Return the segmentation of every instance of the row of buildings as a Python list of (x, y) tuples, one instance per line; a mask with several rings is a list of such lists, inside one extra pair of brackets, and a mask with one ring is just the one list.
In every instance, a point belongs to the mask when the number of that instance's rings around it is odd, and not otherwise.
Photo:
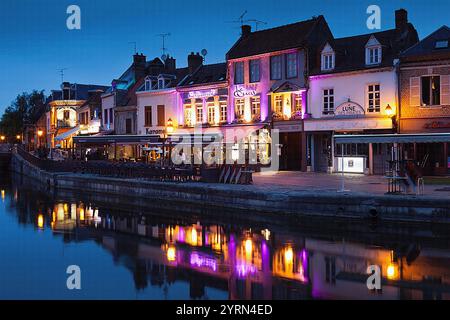
[[(135, 54), (131, 66), (108, 86), (98, 86), (63, 83), (60, 90), (53, 91), (48, 101), (48, 111), (35, 126), (34, 136), (30, 134), (29, 143), (52, 148), (73, 149), (75, 144), (91, 149), (101, 150), (103, 156), (116, 159), (134, 159), (157, 154), (157, 142), (179, 132), (192, 133), (202, 127), (203, 135), (240, 129), (238, 136), (245, 141), (250, 132), (279, 132), (278, 151), (281, 169), (322, 172), (335, 172), (340, 171), (371, 174), (384, 174), (386, 161), (392, 158), (392, 146), (402, 145), (399, 151), (404, 159), (411, 159), (428, 175), (448, 174), (450, 166), (450, 27), (443, 26), (421, 41), (405, 10), (401, 9), (395, 12), (395, 29), (343, 38), (335, 38), (323, 16), (266, 30), (252, 31), (250, 26), (243, 24), (241, 36), (229, 50), (224, 63), (205, 65), (202, 55), (192, 52), (187, 56), (187, 67), (178, 67), (175, 59), (169, 56), (149, 60), (142, 54)], [(258, 150), (258, 160), (271, 154)]]

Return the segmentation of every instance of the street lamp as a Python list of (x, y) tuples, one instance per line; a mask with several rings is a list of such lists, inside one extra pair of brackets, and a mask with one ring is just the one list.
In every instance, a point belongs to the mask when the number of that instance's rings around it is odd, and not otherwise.
[(41, 145), (41, 138), (43, 135), (43, 130), (39, 129), (37, 132), (38, 138), (38, 147), (42, 146)]
[(172, 134), (174, 131), (173, 122), (171, 118), (169, 118), (167, 122), (167, 124), (166, 129), (168, 134)]
[(6, 139), (7, 138), (3, 135), (2, 136), (1, 134), (0, 139), (3, 143)]
[(385, 109), (385, 112), (387, 116), (391, 117), (393, 114), (393, 110), (391, 106), (389, 105), (391, 104), (388, 104)]

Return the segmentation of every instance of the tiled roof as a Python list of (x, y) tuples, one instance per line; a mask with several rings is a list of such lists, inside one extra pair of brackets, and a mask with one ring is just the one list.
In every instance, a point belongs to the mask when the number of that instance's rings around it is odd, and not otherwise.
[(226, 81), (227, 67), (226, 63), (216, 63), (218, 64), (203, 65), (198, 68), (193, 74), (188, 76), (183, 82), (178, 85), (181, 87), (192, 86), (204, 84), (215, 83), (219, 82)]
[[(443, 26), (410, 48), (404, 51), (401, 55), (402, 61), (423, 60), (436, 59), (450, 59), (450, 28), (447, 26)], [(447, 47), (437, 48), (435, 44), (439, 41), (447, 41)]]
[[(328, 42), (335, 52), (335, 66), (333, 70), (329, 71), (321, 71), (321, 49), (317, 51), (316, 62), (316, 67), (311, 72), (312, 75), (345, 72), (363, 70), (367, 69), (393, 66), (395, 59), (398, 59), (401, 52), (406, 49), (417, 43), (418, 39), (417, 33), (413, 26), (409, 25), (407, 30), (401, 31), (394, 29), (368, 34), (335, 39)], [(366, 65), (366, 53), (365, 49), (366, 45), (373, 35), (382, 47), (382, 60), (380, 64), (369, 66)]]
[(312, 19), (291, 24), (264, 30), (252, 32), (248, 35), (241, 37), (229, 51), (227, 54), (227, 59), (233, 59), (260, 54), (294, 48), (299, 48), (304, 46), (307, 42), (310, 34), (318, 23), (321, 20), (326, 23), (323, 16), (322, 16), (312, 18)]

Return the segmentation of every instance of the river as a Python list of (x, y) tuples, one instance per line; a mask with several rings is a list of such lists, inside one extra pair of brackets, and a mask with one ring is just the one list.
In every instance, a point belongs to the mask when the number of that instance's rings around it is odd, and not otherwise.
[[(333, 229), (319, 223), (315, 228), (299, 223), (261, 221), (257, 223), (237, 218), (252, 212), (237, 213), (231, 218), (216, 218), (203, 214), (204, 208), (182, 208), (159, 202), (158, 209), (129, 208), (116, 199), (110, 202), (105, 196), (96, 201), (91, 195), (63, 193), (41, 190), (30, 181), (0, 173), (0, 299), (255, 299), (450, 299), (450, 237), (448, 230), (427, 226), (420, 230), (404, 232), (404, 227), (387, 229), (382, 232), (371, 226), (358, 229), (359, 233), (348, 227)], [(367, 288), (367, 268), (372, 265), (381, 267), (382, 290), (374, 291)], [(68, 290), (67, 281), (72, 274), (67, 272), (69, 265), (78, 267), (80, 289)]]

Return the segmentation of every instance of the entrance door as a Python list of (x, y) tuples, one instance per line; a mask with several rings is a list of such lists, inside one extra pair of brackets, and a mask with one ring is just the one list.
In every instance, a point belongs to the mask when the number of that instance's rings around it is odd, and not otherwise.
[(332, 166), (332, 153), (331, 138), (331, 134), (314, 134), (314, 172), (328, 172), (328, 168)]
[(301, 162), (302, 158), (301, 151), (302, 153), (301, 142), (301, 132), (291, 132), (289, 133), (280, 133), (280, 143), (282, 144), (280, 162), (280, 169), (290, 171), (301, 171)]

